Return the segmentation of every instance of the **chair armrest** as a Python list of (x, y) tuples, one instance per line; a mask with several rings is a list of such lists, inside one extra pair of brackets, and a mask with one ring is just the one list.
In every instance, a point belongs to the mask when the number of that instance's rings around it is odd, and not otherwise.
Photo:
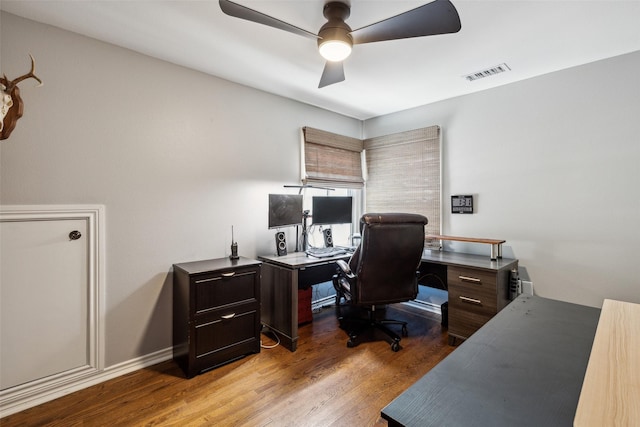
[(333, 285), (336, 291), (336, 302), (339, 304), (341, 298), (345, 297), (345, 301), (351, 301), (351, 294), (352, 286), (354, 286), (357, 279), (351, 270), (347, 262), (343, 260), (337, 260), (336, 263), (338, 267), (336, 273), (332, 278)]
[(343, 260), (337, 260), (336, 263), (342, 272), (348, 280), (351, 280), (355, 278), (355, 276), (351, 270), (348, 264)]

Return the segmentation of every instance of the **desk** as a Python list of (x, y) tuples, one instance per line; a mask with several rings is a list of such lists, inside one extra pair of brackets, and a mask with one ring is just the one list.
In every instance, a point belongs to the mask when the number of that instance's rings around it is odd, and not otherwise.
[(295, 252), (282, 256), (258, 256), (259, 260), (263, 261), (261, 284), (261, 319), (263, 324), (279, 335), (282, 344), (291, 351), (295, 351), (297, 347), (298, 335), (298, 289), (304, 289), (314, 284), (329, 281), (336, 272), (335, 260), (344, 259), (349, 259), (350, 254), (343, 254), (327, 258), (315, 258), (307, 255), (303, 252)]
[(510, 270), (518, 267), (518, 260), (503, 258), (491, 260), (484, 256), (452, 252), (424, 250), (420, 270), (422, 274), (432, 273), (440, 276), (441, 286), (448, 290), (448, 331), (450, 344), (455, 344), (456, 338), (465, 339), (469, 337), (507, 305), (510, 301), (509, 294)]
[[(424, 250), (420, 269), (422, 273), (432, 270), (443, 277), (443, 288), (449, 290), (448, 312), (449, 316), (448, 329), (451, 344), (458, 338), (466, 339), (509, 303), (508, 294), (509, 271), (518, 265), (518, 260), (505, 258), (492, 261), (485, 256), (448, 252)], [(259, 256), (258, 259), (263, 262), (261, 286), (262, 314), (262, 323), (278, 334), (284, 346), (292, 351), (296, 351), (298, 336), (298, 307), (297, 290), (330, 280), (336, 271), (335, 260), (350, 258), (348, 254), (320, 259), (308, 256), (303, 252), (297, 252), (282, 256)]]
[(624, 302), (606, 299), (603, 305), (577, 409), (574, 426), (585, 427), (610, 425), (621, 426), (640, 426), (640, 304)]
[(499, 313), (440, 363), (382, 410), (382, 417), (387, 420), (390, 427), (403, 426), (540, 426), (572, 426), (600, 312), (599, 309), (522, 294)]

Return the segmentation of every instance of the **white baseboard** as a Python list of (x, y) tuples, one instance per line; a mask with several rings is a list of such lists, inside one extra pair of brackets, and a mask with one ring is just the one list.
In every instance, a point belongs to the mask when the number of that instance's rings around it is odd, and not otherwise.
[(436, 304), (424, 301), (418, 300), (408, 301), (403, 303), (403, 304), (416, 308), (423, 310), (440, 315), (442, 314), (441, 306)]
[(312, 312), (316, 312), (320, 311), (323, 307), (324, 306), (328, 304), (329, 305), (335, 304), (335, 295), (332, 295), (324, 297), (318, 299), (314, 301), (312, 301)]
[(93, 371), (82, 377), (69, 382), (65, 381), (58, 381), (58, 383), (40, 383), (25, 387), (17, 386), (0, 392), (0, 418), (16, 413), (74, 392), (100, 383), (143, 368), (163, 362), (172, 358), (173, 348), (169, 347), (165, 349), (108, 367), (101, 371)]
[[(441, 306), (430, 302), (418, 300), (413, 300), (407, 302), (401, 303), (409, 306), (426, 311), (440, 315), (442, 315)], [(312, 310), (314, 313), (320, 311), (327, 303), (331, 304), (335, 304), (335, 294), (330, 296), (324, 297), (312, 302)]]

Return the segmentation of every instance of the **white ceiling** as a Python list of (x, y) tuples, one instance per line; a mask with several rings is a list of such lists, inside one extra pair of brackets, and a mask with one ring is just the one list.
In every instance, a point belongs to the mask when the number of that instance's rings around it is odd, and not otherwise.
[[(324, 64), (313, 41), (290, 33), (224, 15), (215, 0), (182, 1), (46, 0), (0, 0), (0, 8), (10, 13), (65, 29), (235, 82), (361, 119), (366, 119), (498, 86), (594, 61), (640, 50), (640, 0), (451, 0), (460, 15), (462, 27), (460, 33), (357, 45), (345, 64), (346, 81), (320, 89), (317, 88)], [(315, 33), (325, 21), (321, 11), (326, 0), (233, 0), (239, 3)], [(347, 22), (353, 30), (425, 4), (429, 0), (351, 0), (351, 15)], [(471, 82), (462, 76), (506, 62), (511, 71)]]

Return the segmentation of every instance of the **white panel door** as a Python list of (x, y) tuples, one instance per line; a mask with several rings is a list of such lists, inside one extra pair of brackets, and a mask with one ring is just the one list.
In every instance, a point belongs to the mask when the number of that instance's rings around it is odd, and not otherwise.
[[(88, 366), (90, 362), (89, 338), (89, 316), (88, 223), (86, 218), (64, 218), (40, 220), (20, 220), (0, 222), (0, 390)], [(75, 239), (69, 237), (74, 230), (82, 235)]]

